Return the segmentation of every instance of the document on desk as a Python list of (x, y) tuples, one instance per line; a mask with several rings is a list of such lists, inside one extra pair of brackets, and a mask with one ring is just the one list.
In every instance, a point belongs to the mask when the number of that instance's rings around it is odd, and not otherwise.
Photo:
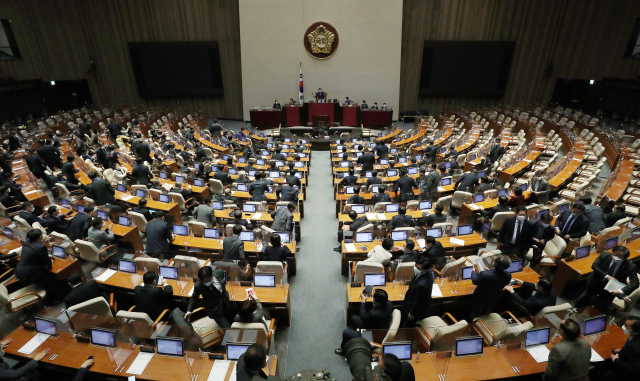
[(377, 218), (378, 214), (376, 213), (365, 213), (365, 215), (368, 221), (373, 221), (377, 220), (378, 216)]
[(356, 252), (357, 250), (356, 246), (352, 243), (346, 243), (345, 246), (345, 250), (346, 248), (347, 252)]
[(386, 215), (383, 213), (378, 213), (377, 215), (378, 220), (386, 220)]
[(526, 348), (526, 349), (536, 362), (540, 363), (544, 362), (548, 362), (550, 351), (545, 345), (537, 345), (535, 346)]
[(129, 195), (123, 195), (119, 198), (123, 201), (127, 201), (133, 198), (135, 196)]
[(627, 286), (620, 282), (615, 279), (610, 279), (608, 283), (606, 284), (605, 289), (607, 291), (618, 291), (622, 290), (625, 286)]
[(117, 271), (112, 269), (107, 269), (101, 274), (97, 277), (95, 279), (96, 281), (103, 282), (107, 281), (110, 277), (114, 275)]
[(236, 375), (236, 368), (237, 362), (234, 361), (233, 363), (233, 367), (229, 378), (229, 381), (235, 381), (237, 380)]
[(420, 239), (416, 239), (416, 241), (418, 244), (420, 248), (424, 248), (425, 246), (425, 239), (423, 238), (418, 238)]
[(254, 213), (252, 217), (250, 218), (255, 219), (256, 219), (256, 220), (261, 218), (263, 214), (264, 213)]
[(189, 298), (190, 297), (192, 296), (194, 291), (194, 287), (191, 287), (191, 289), (188, 294)]
[(601, 362), (605, 361), (592, 347), (591, 349), (591, 355), (590, 362)]
[(432, 297), (443, 297), (442, 291), (441, 290), (438, 284), (434, 283), (432, 289)]
[(141, 375), (144, 371), (154, 355), (154, 353), (140, 352), (129, 368), (126, 373), (130, 374)]
[(438, 192), (443, 192), (446, 190), (444, 188), (439, 186), (438, 189), (437, 187)]
[(463, 240), (452, 237), (450, 237), (450, 242), (452, 245), (456, 245), (463, 246), (465, 245), (465, 241)]
[(225, 381), (231, 361), (229, 360), (215, 360), (214, 364), (208, 377), (207, 381)]
[(468, 205), (471, 209), (475, 210), (479, 210), (480, 208), (480, 207), (474, 204), (467, 204), (467, 207)]
[(18, 353), (29, 354), (30, 354), (36, 350), (41, 344), (49, 338), (48, 334), (41, 333), (37, 333), (36, 335), (18, 350)]

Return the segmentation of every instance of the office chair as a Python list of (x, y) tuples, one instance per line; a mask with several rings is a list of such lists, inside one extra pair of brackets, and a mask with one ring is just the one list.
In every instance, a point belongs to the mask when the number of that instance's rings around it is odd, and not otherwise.
[[(4, 312), (7, 314), (11, 314), (43, 300), (46, 296), (46, 291), (42, 288), (34, 284), (22, 288), (10, 293), (8, 291), (4, 284), (0, 284), (0, 303)], [(10, 283), (8, 279), (6, 283)]]

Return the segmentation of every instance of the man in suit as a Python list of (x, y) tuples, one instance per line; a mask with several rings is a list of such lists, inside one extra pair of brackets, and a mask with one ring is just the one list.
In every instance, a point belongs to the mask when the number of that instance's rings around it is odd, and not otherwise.
[(433, 237), (427, 236), (425, 239), (425, 250), (424, 255), (429, 258), (441, 258), (446, 256), (446, 252), (442, 244)]
[(275, 100), (272, 108), (275, 110), (275, 109), (280, 110), (282, 107), (280, 103), (279, 104), (278, 100)]
[(353, 100), (349, 99), (349, 97), (345, 97), (345, 99), (344, 104), (349, 105), (353, 103)]
[(386, 144), (382, 143), (375, 146), (375, 153), (378, 157), (379, 160), (385, 159), (389, 159), (388, 158), (389, 147)]
[(508, 201), (508, 197), (506, 196), (501, 196), (499, 197), (498, 198), (498, 205), (497, 205), (486, 212), (486, 214), (489, 218), (493, 218), (496, 213), (501, 212), (507, 212), (511, 211), (511, 207), (507, 205)]
[(154, 220), (150, 222), (146, 225), (146, 231), (147, 241), (146, 250), (147, 254), (153, 257), (158, 257), (163, 258), (171, 255), (170, 245), (174, 238), (172, 231), (165, 219), (166, 213), (163, 211), (156, 211)]
[(61, 174), (66, 177), (69, 182), (73, 184), (78, 185), (79, 182), (74, 175), (80, 171), (74, 167), (73, 162), (75, 157), (72, 155), (68, 155), (67, 157), (67, 161), (63, 163), (61, 171)]
[(415, 226), (415, 222), (411, 216), (406, 214), (406, 207), (401, 205), (398, 209), (398, 214), (392, 217), (388, 225), (392, 230), (401, 227), (411, 227)]
[(351, 315), (351, 325), (343, 331), (342, 337), (342, 341), (339, 348), (334, 351), (337, 355), (343, 355), (344, 345), (353, 338), (361, 337), (360, 329), (370, 330), (379, 329), (388, 329), (390, 325), (393, 311), (394, 310), (392, 302), (388, 300), (388, 293), (383, 289), (377, 288), (372, 297), (373, 307), (370, 311), (366, 311), (366, 303), (367, 296), (363, 292), (360, 296), (361, 302), (359, 315)]
[(429, 258), (421, 257), (416, 260), (415, 264), (415, 268), (418, 272), (412, 280), (406, 292), (402, 307), (402, 312), (404, 320), (403, 327), (408, 328), (414, 327), (417, 322), (429, 316), (433, 284), (435, 279), (432, 269), (431, 271), (432, 262)]
[[(575, 305), (576, 309), (582, 307), (592, 304), (601, 311), (605, 311), (616, 297), (622, 299), (630, 295), (640, 285), (637, 277), (638, 269), (634, 263), (628, 260), (630, 254), (629, 249), (623, 246), (615, 246), (611, 252), (602, 252), (592, 265), (593, 272), (589, 276), (587, 280), (587, 286), (585, 290), (576, 301)], [(625, 285), (622, 289), (611, 291), (606, 291), (605, 288), (609, 281), (614, 279)], [(627, 285), (627, 279), (629, 279), (629, 283)]]
[(584, 237), (587, 234), (589, 226), (589, 221), (587, 217), (583, 215), (584, 209), (584, 205), (577, 203), (573, 203), (571, 211), (567, 210), (563, 211), (557, 219), (555, 224), (556, 228), (556, 234), (561, 235), (567, 242), (571, 239)]
[(481, 168), (485, 170), (489, 170), (493, 167), (494, 163), (490, 156), (490, 153), (487, 153), (485, 157), (481, 160), (479, 165), (480, 167)]
[(614, 211), (608, 214), (604, 214), (606, 228), (611, 227), (618, 221), (627, 217), (625, 211), (626, 209), (624, 204), (616, 204), (614, 207)]
[(109, 124), (107, 126), (108, 131), (109, 129), (110, 135), (115, 142), (116, 138), (122, 134), (121, 127), (119, 124), (112, 120), (109, 120)]
[(546, 369), (542, 377), (542, 381), (569, 380), (589, 380), (589, 372), (592, 349), (588, 342), (580, 338), (580, 325), (571, 319), (566, 319), (561, 322), (559, 332), (561, 332), (562, 340), (551, 348)]
[(42, 214), (42, 210), (37, 211), (33, 204), (27, 201), (22, 203), (23, 210), (17, 216), (23, 219), (32, 226), (36, 222), (40, 223), (43, 227), (47, 227), (47, 222), (38, 214)]
[(476, 317), (491, 313), (493, 308), (498, 302), (501, 290), (511, 282), (511, 274), (506, 271), (511, 265), (511, 260), (505, 255), (499, 255), (494, 261), (494, 268), (482, 271), (474, 264), (474, 270), (471, 274), (471, 279), (476, 288), (473, 293), (473, 297), (470, 315), (471, 322)]
[(94, 280), (88, 280), (87, 282), (83, 282), (83, 278), (82, 274), (76, 271), (71, 273), (67, 278), (67, 282), (71, 290), (64, 299), (65, 306), (67, 309), (75, 305), (80, 304), (97, 297), (103, 297), (108, 302), (109, 298), (103, 285)]
[(625, 333), (630, 336), (621, 349), (613, 350), (611, 357), (611, 364), (609, 373), (601, 379), (610, 380), (616, 379), (621, 380), (630, 380), (638, 377), (640, 373), (640, 317), (634, 316), (629, 316), (622, 328)]
[(279, 201), (298, 201), (299, 188), (294, 187), (295, 185), (292, 179), (287, 179), (287, 185), (281, 187), (276, 190), (276, 195)]
[[(229, 295), (226, 289), (226, 282), (224, 278), (224, 274), (221, 269), (213, 270), (210, 266), (206, 266), (199, 269), (198, 274), (198, 280), (194, 283), (193, 292), (188, 305), (187, 312), (184, 316), (185, 320), (189, 321), (196, 302), (204, 302), (205, 310), (208, 317), (214, 320), (221, 328), (225, 329), (230, 328), (234, 317), (234, 314), (229, 305)], [(199, 297), (202, 296), (202, 301)]]
[(468, 172), (459, 177), (454, 186), (454, 190), (458, 191), (471, 192), (471, 187), (480, 185), (478, 176), (477, 175), (478, 171), (476, 169), (472, 169)]
[(280, 208), (270, 214), (273, 219), (273, 222), (271, 228), (276, 231), (287, 232), (291, 232), (293, 229), (293, 214), (296, 209), (296, 204), (292, 202), (289, 202), (286, 208)]
[(457, 151), (456, 146), (452, 144), (452, 145), (449, 146), (449, 150), (445, 155), (446, 158), (449, 158), (453, 160), (457, 160), (458, 155), (459, 157), (459, 152)]
[(370, 110), (378, 110), (379, 108), (377, 104), (377, 102), (373, 102), (375, 103), (370, 107)]
[(357, 162), (362, 165), (362, 170), (365, 171), (369, 171), (373, 170), (375, 162), (375, 156), (373, 153), (373, 149), (369, 148), (368, 148), (366, 153), (359, 157)]
[(476, 187), (475, 192), (479, 194), (483, 194), (485, 191), (494, 189), (493, 188), (493, 186), (491, 182), (487, 176), (484, 176), (480, 178), (480, 186)]
[(152, 271), (148, 271), (143, 276), (143, 285), (137, 285), (134, 290), (135, 296), (135, 312), (139, 312), (146, 313), (151, 320), (155, 321), (162, 313), (166, 304), (170, 301), (173, 295), (173, 290), (171, 285), (168, 285), (166, 279), (163, 279), (162, 286), (164, 287), (157, 287), (157, 283), (158, 275)]
[(531, 202), (543, 205), (549, 200), (550, 187), (548, 182), (544, 179), (543, 172), (539, 170), (537, 170), (530, 184), (530, 188), (532, 192)]
[(498, 242), (502, 245), (500, 248), (504, 254), (514, 254), (521, 258), (526, 254), (533, 243), (532, 230), (532, 225), (527, 220), (527, 211), (525, 207), (521, 206), (516, 208), (516, 217), (509, 217), (505, 219), (498, 236)]
[(227, 262), (241, 260), (245, 260), (244, 247), (244, 242), (239, 239), (239, 236), (242, 231), (242, 227), (239, 225), (235, 225), (233, 228), (233, 236), (224, 238), (223, 243), (223, 247), (224, 261)]
[(96, 154), (96, 159), (101, 166), (105, 169), (109, 167), (109, 160), (107, 154), (108, 154), (108, 150), (106, 146), (102, 146), (97, 149)]
[(136, 179), (136, 184), (141, 185), (146, 185), (150, 182), (153, 177), (153, 175), (149, 169), (144, 163), (143, 159), (139, 157), (136, 160), (136, 167), (131, 172), (131, 176)]
[(369, 107), (367, 103), (366, 104), (366, 100), (365, 101), (364, 99), (360, 105), (361, 110), (367, 110)]
[(433, 200), (437, 195), (439, 185), (442, 177), (438, 171), (437, 171), (435, 162), (431, 162), (428, 166), (429, 171), (423, 184), (420, 191), (420, 200)]
[(584, 210), (583, 214), (588, 218), (589, 222), (589, 226), (588, 231), (592, 234), (596, 234), (600, 232), (606, 228), (606, 226), (602, 209), (598, 206), (593, 205), (590, 197), (583, 197), (578, 200), (584, 206)]
[(396, 197), (399, 197), (402, 202), (410, 201), (415, 199), (414, 189), (418, 188), (418, 184), (414, 181), (416, 180), (407, 175), (407, 170), (403, 168), (400, 171), (400, 177), (396, 181), (394, 185), (394, 189), (396, 193)]
[(382, 107), (381, 105), (381, 110), (388, 110), (388, 108), (386, 104), (387, 103), (383, 103)]
[(38, 178), (43, 179), (47, 177), (45, 173), (46, 167), (43, 161), (40, 156), (36, 154), (36, 150), (34, 148), (30, 148), (29, 151), (30, 153), (25, 160), (28, 167), (31, 172)]
[(265, 180), (266, 174), (261, 171), (255, 174), (256, 181), (253, 181), (249, 186), (248, 192), (252, 197), (251, 201), (266, 201), (267, 199), (265, 194), (269, 188), (269, 183)]
[(151, 151), (149, 146), (146, 142), (142, 141), (135, 148), (135, 153), (137, 157), (143, 159), (143, 161), (146, 161), (150, 163), (152, 162), (152, 160), (150, 156)]
[(415, 250), (415, 243), (412, 239), (407, 239), (404, 243), (402, 249), (403, 254), (402, 254), (395, 260), (390, 263), (392, 269), (397, 268), (398, 264), (402, 262), (414, 262), (420, 257), (420, 253)]
[(249, 231), (253, 230), (253, 226), (251, 222), (250, 218), (242, 219), (243, 215), (242, 210), (236, 208), (233, 212), (233, 218), (234, 218), (232, 222), (230, 222), (231, 224), (243, 226), (247, 231)]
[(551, 214), (548, 213), (541, 215), (539, 220), (534, 220), (530, 222), (531, 226), (533, 250), (533, 257), (530, 265), (536, 265), (540, 261), (542, 253), (546, 244), (556, 236), (555, 231), (555, 227), (551, 224), (553, 217)]
[[(342, 242), (345, 235), (344, 230), (352, 233), (346, 236), (351, 237), (357, 230), (368, 223), (368, 219), (367, 219), (366, 215), (358, 216), (355, 210), (350, 210), (348, 215), (351, 220), (351, 224), (343, 224), (342, 229), (338, 231), (338, 241)], [(341, 246), (334, 248), (333, 250), (337, 252), (341, 252)]]
[(315, 95), (316, 101), (322, 100), (326, 100), (326, 93), (321, 90), (323, 89), (319, 88)]
[(550, 280), (541, 277), (535, 284), (517, 279), (513, 279), (517, 285), (521, 286), (520, 291), (526, 293), (524, 297), (515, 292), (513, 286), (509, 285), (504, 288), (511, 294), (511, 301), (526, 311), (529, 315), (534, 316), (544, 308), (550, 306), (555, 306), (556, 304), (557, 296)]
[(500, 140), (497, 138), (493, 138), (493, 143), (489, 150), (492, 161), (495, 162), (499, 160), (505, 152), (505, 148), (500, 144)]
[(428, 146), (425, 147), (423, 151), (424, 153), (424, 158), (425, 162), (431, 163), (435, 163), (437, 155), (437, 150), (435, 146), (433, 141), (430, 141)]
[(133, 212), (142, 214), (149, 223), (154, 218), (153, 215), (153, 211), (145, 206), (148, 204), (147, 199), (143, 198), (140, 198), (138, 205), (138, 206), (132, 208)]
[(374, 170), (371, 171), (371, 177), (367, 179), (366, 184), (367, 189), (370, 185), (383, 184), (383, 182), (382, 178), (378, 177), (378, 171), (374, 169)]
[(363, 204), (366, 202), (365, 201), (364, 197), (360, 196), (360, 188), (361, 187), (357, 186), (354, 189), (354, 195), (350, 196), (347, 200), (348, 205), (349, 204)]
[(434, 212), (433, 217), (435, 221), (435, 223), (442, 223), (447, 221), (448, 217), (444, 212), (444, 207), (441, 205), (436, 204), (434, 208), (435, 214)]
[(45, 221), (47, 228), (47, 233), (56, 232), (61, 234), (65, 233), (67, 226), (67, 221), (59, 216), (59, 210), (56, 206), (52, 206), (48, 208), (46, 216)]
[(218, 164), (217, 169), (213, 176), (213, 179), (221, 181), (224, 186), (228, 185), (232, 183), (233, 181), (230, 176), (227, 172), (224, 172), (224, 164)]
[(0, 203), (6, 208), (17, 206), (18, 204), (17, 200), (10, 194), (11, 190), (8, 186), (4, 185), (3, 185), (1, 186), (0, 187)]
[(223, 194), (219, 194), (215, 196), (215, 200), (217, 201), (221, 201), (223, 202), (227, 200), (231, 202), (232, 204), (236, 204), (237, 202), (237, 198), (233, 196), (231, 196), (232, 192), (232, 188), (225, 188), (223, 192)]
[(341, 180), (338, 185), (341, 187), (352, 185), (356, 185), (358, 180), (358, 176), (355, 176), (355, 171), (353, 168), (349, 168), (348, 173), (348, 175), (344, 176)]
[(92, 128), (90, 123), (88, 123), (86, 118), (81, 119), (83, 120), (82, 123), (79, 124), (78, 128), (81, 135), (81, 136), (86, 135), (90, 137), (91, 137), (92, 132)]
[(289, 104), (291, 105), (295, 105), (296, 103), (294, 99), (292, 98), (290, 98)]
[(92, 171), (87, 175), (93, 182), (86, 187), (87, 192), (87, 196), (95, 201), (96, 205), (101, 206), (106, 204), (110, 204), (114, 203), (115, 199), (115, 191), (109, 181), (105, 179), (97, 179), (97, 172)]
[(38, 229), (32, 229), (26, 235), (26, 241), (22, 247), (22, 252), (15, 271), (15, 275), (17, 279), (27, 285), (35, 284), (45, 289), (46, 293), (45, 302), (46, 305), (55, 304), (59, 303), (62, 293), (62, 289), (58, 283), (60, 283), (51, 272), (53, 258), (49, 257), (47, 248), (42, 242), (42, 232)]
[(88, 235), (88, 230), (92, 221), (91, 214), (95, 208), (90, 205), (87, 206), (85, 206), (83, 213), (77, 213), (72, 219), (68, 221), (67, 227), (65, 233), (69, 238), (72, 242), (78, 239), (85, 239)]
[(282, 381), (278, 376), (268, 376), (263, 370), (267, 365), (267, 354), (263, 345), (258, 343), (254, 343), (248, 347), (244, 354), (240, 356), (235, 367), (235, 379), (238, 381), (259, 381), (263, 380), (278, 381)]
[(390, 202), (391, 200), (389, 193), (386, 193), (384, 185), (379, 185), (378, 188), (378, 193), (374, 194), (372, 198), (374, 205), (377, 203), (382, 202)]
[(37, 150), (38, 155), (46, 165), (52, 168), (62, 168), (62, 161), (60, 157), (61, 153), (58, 148), (54, 147), (51, 140), (47, 139), (44, 145), (40, 146)]
[(208, 228), (210, 228), (216, 224), (215, 212), (211, 206), (212, 198), (213, 197), (209, 196), (204, 199), (204, 204), (200, 204), (195, 208), (193, 213), (197, 220), (195, 221), (205, 223)]
[(114, 234), (112, 230), (108, 228), (103, 230), (102, 228), (104, 224), (102, 218), (94, 218), (91, 222), (91, 226), (88, 231), (88, 241), (92, 243), (100, 250), (104, 246), (109, 246), (114, 238)]

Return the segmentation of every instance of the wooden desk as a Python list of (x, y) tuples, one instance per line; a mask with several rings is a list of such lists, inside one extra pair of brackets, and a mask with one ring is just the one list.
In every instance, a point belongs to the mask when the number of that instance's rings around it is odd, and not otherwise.
[[(82, 269), (81, 263), (78, 259), (67, 256), (65, 260), (58, 258), (52, 259), (52, 267), (49, 271), (54, 274), (58, 279), (65, 280), (73, 272), (79, 272), (82, 276), (85, 282), (86, 278)], [(22, 247), (22, 244), (16, 238), (0, 248), (0, 260), (2, 260), (2, 256), (9, 254), (9, 251)], [(20, 257), (16, 258), (19, 262)]]
[(605, 194), (608, 198), (614, 201), (618, 201), (624, 194), (630, 182), (633, 177), (634, 161), (633, 160), (625, 159), (620, 162), (620, 170), (607, 190)]
[(569, 179), (573, 176), (575, 172), (581, 165), (584, 159), (584, 155), (581, 153), (576, 153), (567, 165), (553, 178), (549, 180), (549, 183), (551, 191), (556, 191), (567, 183)]
[[(150, 198), (146, 198), (148, 202), (147, 204), (147, 208), (164, 211), (173, 217), (176, 224), (182, 224), (182, 218), (179, 206), (175, 203), (165, 203), (154, 200)], [(115, 195), (116, 199), (127, 203), (132, 206), (138, 206), (140, 198), (135, 196), (115, 190)]]
[(504, 183), (521, 174), (529, 169), (534, 163), (540, 155), (542, 151), (537, 149), (537, 147), (533, 151), (528, 154), (524, 159), (507, 169), (500, 171), (498, 176), (500, 180)]
[[(463, 222), (476, 211), (484, 210), (493, 208), (499, 204), (498, 198), (493, 199), (488, 199), (482, 202), (470, 204), (464, 203), (460, 209), (459, 221)], [(531, 196), (531, 191), (524, 191), (523, 196), (528, 200)], [(478, 209), (474, 208), (473, 206), (480, 208)]]
[(377, 143), (383, 142), (392, 139), (396, 138), (398, 135), (402, 134), (403, 130), (401, 129), (396, 129), (385, 135), (374, 138), (374, 142)]

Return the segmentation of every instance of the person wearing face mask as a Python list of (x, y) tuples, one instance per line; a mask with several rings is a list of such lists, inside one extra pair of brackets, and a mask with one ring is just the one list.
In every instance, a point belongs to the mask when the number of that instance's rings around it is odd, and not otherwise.
[(546, 203), (549, 199), (550, 187), (548, 182), (544, 179), (543, 172), (539, 170), (537, 170), (530, 184), (530, 188), (532, 192), (531, 197), (532, 202), (542, 205)]
[[(587, 285), (585, 290), (576, 301), (575, 306), (577, 308), (583, 307), (592, 304), (600, 311), (605, 311), (616, 297), (622, 299), (631, 294), (640, 285), (637, 277), (638, 269), (634, 263), (628, 260), (630, 253), (626, 247), (620, 246), (615, 246), (611, 252), (602, 252), (592, 265), (593, 273), (587, 278)], [(619, 290), (609, 291), (605, 291), (606, 284), (613, 279), (627, 285)], [(629, 278), (629, 284), (626, 283)]]
[(442, 176), (440, 174), (436, 169), (436, 165), (434, 161), (428, 165), (428, 173), (425, 180), (422, 185), (420, 191), (420, 200), (433, 200), (437, 195), (437, 190)]
[(587, 217), (583, 215), (584, 205), (577, 203), (573, 203), (571, 211), (567, 210), (563, 211), (557, 219), (555, 223), (556, 229), (556, 234), (562, 236), (567, 242), (571, 239), (581, 238), (587, 234), (589, 226), (589, 221)]
[(611, 357), (612, 362), (606, 375), (599, 379), (606, 379), (610, 380), (616, 378), (622, 380), (626, 379), (629, 380), (637, 378), (640, 373), (640, 317), (634, 316), (629, 316), (622, 327), (624, 333), (630, 336), (621, 349), (613, 350)]
[(189, 301), (188, 307), (184, 319), (189, 321), (195, 305), (201, 295), (205, 306), (205, 311), (208, 317), (214, 320), (222, 328), (230, 328), (235, 315), (231, 309), (229, 303), (229, 295), (226, 289), (226, 283), (223, 270), (219, 269), (214, 271), (210, 266), (206, 266), (199, 269), (198, 274), (198, 279), (195, 283), (193, 289), (193, 293)]
[(429, 258), (421, 257), (415, 261), (415, 274), (410, 284), (403, 301), (402, 314), (404, 322), (403, 327), (408, 328), (414, 327), (417, 322), (429, 316), (432, 290), (434, 281), (434, 275), (431, 269), (432, 262)]
[(403, 254), (401, 255), (395, 260), (391, 262), (390, 267), (393, 269), (397, 268), (398, 264), (402, 262), (415, 262), (418, 258), (420, 254), (418, 251), (414, 250), (415, 246), (415, 242), (413, 240), (407, 239), (403, 245), (402, 252), (403, 250)]
[(540, 261), (542, 253), (547, 242), (551, 240), (555, 237), (555, 227), (551, 224), (553, 217), (551, 214), (547, 213), (540, 216), (540, 220), (535, 220), (530, 222), (532, 226), (533, 242), (533, 257), (529, 259), (532, 265), (536, 265)]
[(445, 250), (440, 242), (436, 241), (435, 237), (427, 236), (425, 239), (425, 250), (424, 255), (429, 258), (435, 259), (438, 258), (443, 258), (446, 254)]
[(539, 311), (546, 307), (556, 305), (557, 296), (555, 290), (553, 290), (551, 281), (545, 278), (540, 278), (535, 284), (517, 279), (513, 279), (517, 285), (521, 286), (520, 290), (523, 296), (515, 292), (513, 286), (509, 285), (504, 288), (511, 294), (511, 301), (517, 306), (523, 309), (531, 316), (535, 316)]
[(40, 380), (40, 374), (36, 369), (38, 366), (38, 362), (42, 360), (46, 355), (50, 353), (50, 349), (48, 348), (41, 351), (31, 360), (21, 367), (13, 370), (10, 365), (3, 360), (5, 353), (4, 349), (13, 342), (13, 339), (8, 339), (0, 342), (0, 379), (5, 380), (17, 380), (17, 379), (30, 381), (32, 380)]
[(521, 206), (516, 208), (516, 217), (509, 217), (505, 219), (498, 236), (498, 241), (501, 245), (500, 250), (506, 254), (514, 254), (521, 258), (526, 254), (533, 243), (533, 234), (532, 224), (527, 221), (527, 211), (525, 207)]

